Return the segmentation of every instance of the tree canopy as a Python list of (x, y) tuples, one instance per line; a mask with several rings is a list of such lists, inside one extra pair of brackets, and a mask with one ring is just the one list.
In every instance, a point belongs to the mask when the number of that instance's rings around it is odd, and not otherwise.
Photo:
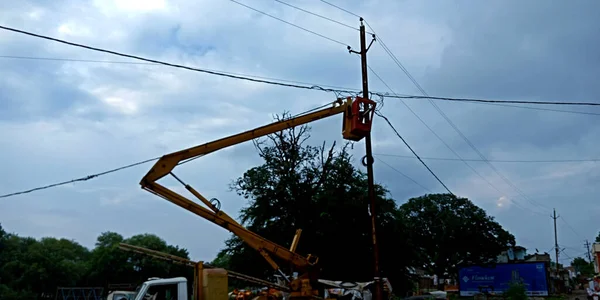
[(576, 271), (581, 273), (582, 275), (587, 276), (592, 276), (595, 272), (592, 262), (588, 262), (588, 261), (581, 257), (578, 257), (574, 258), (570, 265), (574, 267)]
[(457, 197), (451, 194), (431, 194), (411, 199), (399, 207), (398, 218), (402, 220), (408, 231), (414, 247), (418, 248), (420, 267), (427, 271), (438, 276), (455, 275), (460, 264), (471, 264), (478, 265), (494, 263), (502, 250), (515, 245), (515, 238), (482, 209), (474, 204), (469, 199)]

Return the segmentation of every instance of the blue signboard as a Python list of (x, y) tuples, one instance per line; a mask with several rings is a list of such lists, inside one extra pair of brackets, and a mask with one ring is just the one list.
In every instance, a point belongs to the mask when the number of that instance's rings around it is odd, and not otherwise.
[(485, 292), (492, 294), (501, 294), (508, 288), (511, 282), (516, 281), (523, 283), (526, 289), (528, 296), (548, 296), (548, 291), (547, 272), (545, 263), (541, 262), (533, 263), (516, 263), (496, 264), (496, 266), (491, 268), (474, 266), (464, 267), (459, 270), (459, 286), (460, 296), (471, 296)]

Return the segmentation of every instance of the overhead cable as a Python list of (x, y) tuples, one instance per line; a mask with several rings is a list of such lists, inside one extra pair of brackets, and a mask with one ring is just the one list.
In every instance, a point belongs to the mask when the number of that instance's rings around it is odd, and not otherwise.
[[(41, 190), (47, 189), (64, 185), (77, 182), (85, 181), (105, 175), (140, 165), (150, 162), (158, 160), (160, 157), (153, 158), (130, 164), (98, 173), (79, 178), (61, 182), (38, 187), (30, 189), (12, 193), (1, 195), (0, 194), (0, 198), (6, 198), (19, 195), (26, 194), (36, 191)], [(334, 102), (331, 102), (315, 108), (307, 110), (291, 117), (295, 117), (303, 115), (325, 107), (330, 105)], [(179, 165), (184, 164), (202, 156), (198, 156), (191, 159), (185, 160), (177, 164)]]
[[(329, 92), (356, 94), (357, 89), (324, 88), (318, 85), (312, 85), (290, 84), (277, 81), (283, 81), (294, 82), (287, 80), (268, 80), (258, 79), (258, 76), (251, 76), (234, 75), (234, 73), (191, 67), (142, 57), (85, 45), (17, 29), (0, 25), (0, 29), (6, 30), (52, 41), (86, 49), (138, 60), (156, 64), (198, 72), (235, 79), (299, 89), (314, 90)], [(410, 99), (426, 99), (446, 101), (465, 102), (498, 103), (528, 104), (541, 105), (575, 105), (573, 106), (583, 105), (600, 106), (600, 103), (590, 102), (552, 102), (522, 101), (514, 100), (510, 101), (500, 100), (478, 99), (442, 97), (403, 95), (389, 95), (388, 93), (376, 92), (370, 92), (374, 95), (385, 98)], [(84, 61), (84, 60), (66, 59), (40, 58), (40, 59), (59, 60)], [(86, 60), (88, 62), (109, 62), (107, 61), (100, 61)], [(9, 56), (12, 58), (27, 58), (25, 57)], [(114, 63), (129, 63), (127, 62), (111, 62)]]
[[(306, 88), (315, 87), (325, 87), (331, 88), (333, 92), (348, 93), (356, 93), (361, 91), (353, 88), (322, 84), (320, 84), (298, 81), (278, 78), (247, 74), (211, 69), (202, 69), (204, 70), (221, 74), (234, 75), (240, 77), (235, 79), (242, 79), (251, 78), (269, 80), (279, 82), (293, 83), (301, 85), (307, 85)], [(104, 63), (115, 64), (149, 65), (150, 66), (164, 66), (164, 64), (145, 62), (118, 61), (106, 60), (77, 59), (71, 58), (43, 57), (26, 56), (4, 55), (0, 55), (0, 58), (12, 59), (35, 60), (57, 61), (74, 62)], [(319, 88), (314, 89), (320, 90)]]
[[(567, 159), (545, 160), (514, 160), (492, 159), (488, 159), (486, 160), (492, 162), (507, 163), (557, 163), (580, 162), (596, 162), (600, 161), (600, 158), (596, 159)], [(485, 161), (481, 159), (465, 159), (437, 157), (421, 157), (422, 159), (427, 160), (455, 161), (464, 161), (481, 162)], [(409, 155), (388, 154), (382, 153), (374, 154), (374, 155), (414, 159), (414, 157)]]
[(398, 173), (404, 177), (408, 179), (425, 190), (431, 193), (433, 193), (430, 189), (421, 184), (411, 177), (402, 172), (396, 168), (395, 168), (388, 163), (384, 160), (376, 156), (374, 157), (377, 159), (392, 170)]
[(583, 236), (576, 231), (565, 219), (564, 217), (559, 218), (562, 219), (562, 220), (567, 226), (571, 231), (580, 237), (583, 238)]
[[(406, 107), (426, 128), (435, 136), (461, 161), (476, 175), (482, 180), (487, 183), (489, 187), (490, 187), (502, 195), (504, 194), (502, 191), (480, 173), (465, 160), (441, 137), (407, 104), (403, 100), (402, 102)], [(521, 205), (511, 198), (508, 198), (511, 203), (518, 207), (522, 209), (527, 210), (535, 214), (544, 215), (544, 214)], [(389, 86), (377, 72), (370, 67), (369, 66), (370, 71), (395, 95), (397, 95), (393, 89)]]
[(511, 100), (496, 100), (486, 99), (464, 98), (436, 97), (431, 96), (399, 96), (395, 97), (391, 97), (389, 98), (412, 99), (417, 99), (440, 100), (446, 101), (467, 102), (494, 103), (526, 104), (549, 105), (564, 105), (587, 106), (600, 106), (600, 102), (565, 102), (543, 101), (533, 101)]
[[(530, 199), (513, 183), (504, 175), (491, 163), (487, 159), (480, 151), (466, 136), (446, 114), (438, 105), (431, 100), (436, 97), (430, 97), (418, 82), (403, 65), (388, 47), (379, 35), (378, 41), (381, 46), (397, 65), (411, 81), (415, 86), (435, 109), (472, 149), (474, 151), (483, 159), (496, 174), (503, 179), (503, 181), (512, 187), (526, 200), (533, 204), (546, 209), (550, 209), (543, 205)], [(464, 163), (474, 172), (485, 181), (494, 189), (502, 194), (502, 192), (465, 161)], [(463, 159), (455, 151), (436, 134), (431, 129), (430, 127), (426, 125), (459, 159)], [(365, 19), (365, 23), (374, 33), (375, 31)], [(407, 98), (418, 98), (422, 96), (401, 96)]]
[(323, 0), (320, 1), (329, 5), (347, 13), (356, 17), (361, 18), (363, 18), (362, 17), (350, 11), (333, 4), (327, 1)]
[(186, 66), (142, 57), (118, 52), (104, 49), (71, 42), (64, 40), (37, 34), (4, 26), (0, 26), (0, 29), (11, 31), (52, 41), (86, 49), (110, 54), (158, 64), (193, 71), (237, 79), (261, 83), (281, 86), (301, 89), (318, 90), (333, 92), (337, 90), (333, 89), (327, 89), (317, 86), (309, 86), (294, 84), (290, 84), (279, 82), (258, 79), (242, 76), (233, 75), (220, 72)]
[(355, 27), (338, 21), (328, 17), (318, 14), (312, 12), (293, 5), (283, 1), (279, 0), (273, 0), (280, 3), (298, 10), (309, 14), (323, 19), (340, 25), (354, 30), (359, 31), (360, 29)]
[(344, 46), (348, 46), (348, 44), (326, 36), (305, 28), (272, 15), (265, 12), (252, 7), (242, 3), (235, 0), (230, 0), (230, 1), (254, 11), (267, 16), (302, 30), (333, 42)]
[(18, 195), (30, 193), (35, 191), (47, 189), (64, 185), (77, 182), (85, 181), (105, 175), (126, 169), (143, 164), (153, 161), (160, 159), (158, 157), (149, 159), (135, 163), (109, 170), (94, 174), (79, 178), (70, 180), (38, 187), (23, 191), (0, 195), (0, 198), (5, 198)]
[[(296, 84), (307, 85), (310, 87), (315, 87), (313, 86), (332, 88), (334, 92), (343, 93), (356, 93), (361, 91), (355, 88), (343, 87), (325, 84), (310, 83), (301, 81), (284, 79), (239, 73), (209, 69), (205, 69), (208, 71), (244, 77), (263, 79), (279, 82), (296, 83)], [(0, 58), (11, 59), (37, 60), (54, 61), (77, 62), (102, 63), (117, 64), (145, 65), (164, 66), (161, 64), (146, 62), (115, 61), (109, 60), (99, 60), (83, 59), (67, 58), (45, 57), (22, 56), (12, 55), (0, 55)], [(565, 113), (589, 115), (595, 115), (600, 116), (600, 113), (591, 112), (575, 111), (554, 109), (539, 107), (531, 107), (505, 104), (491, 103), (484, 103), (476, 102), (472, 104), (499, 106), (535, 110), (556, 112)], [(372, 94), (382, 98), (396, 98), (381, 92), (371, 92)], [(410, 95), (400, 95), (401, 96), (412, 96)], [(400, 94), (396, 94), (393, 96), (397, 96)]]
[(377, 115), (385, 120), (395, 133), (403, 142), (407, 147), (415, 156), (426, 168), (434, 177), (450, 194), (454, 195), (446, 185), (433, 171), (419, 156), (407, 142), (400, 134), (392, 124), (389, 119), (380, 113), (376, 112)]

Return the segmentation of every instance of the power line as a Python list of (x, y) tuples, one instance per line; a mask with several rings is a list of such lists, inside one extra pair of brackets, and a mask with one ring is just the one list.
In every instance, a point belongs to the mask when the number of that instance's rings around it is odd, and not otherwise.
[(565, 217), (561, 217), (561, 219), (567, 226), (571, 231), (580, 237), (583, 238), (583, 236), (576, 231), (564, 218)]
[(391, 123), (387, 117), (378, 112), (376, 112), (377, 115), (385, 120), (395, 133), (403, 142), (407, 147), (415, 156), (426, 168), (435, 178), (450, 194), (454, 195), (450, 190), (441, 180), (419, 156), (399, 133)]
[(334, 39), (305, 28), (284, 20), (282, 19), (262, 11), (242, 3), (235, 0), (230, 0), (230, 1), (259, 13), (265, 15), (289, 25), (310, 33), (338, 44), (340, 44), (344, 46), (348, 46), (348, 44)]
[(2, 195), (0, 195), (0, 198), (5, 198), (14, 196), (24, 194), (30, 193), (35, 191), (47, 189), (64, 185), (77, 182), (85, 181), (105, 175), (126, 169), (143, 164), (153, 161), (158, 160), (159, 157), (154, 158), (127, 165), (117, 168), (90, 175), (83, 177), (79, 178), (52, 184), (31, 189)]
[[(438, 105), (431, 100), (436, 97), (430, 97), (426, 91), (421, 86), (418, 82), (402, 64), (379, 36), (378, 40), (381, 46), (386, 52), (417, 88), (428, 100), (428, 101), (435, 109), (474, 151), (483, 159), (496, 174), (503, 179), (503, 181), (512, 187), (526, 200), (535, 205), (548, 209), (548, 208), (530, 199), (515, 185), (505, 176), (491, 163), (487, 159), (446, 114)], [(502, 192), (493, 185), (466, 162), (464, 162), (466, 165), (483, 179), (493, 188), (502, 194)], [(436, 134), (435, 134), (458, 158), (463, 159), (450, 147)], [(368, 27), (374, 32), (376, 31), (371, 27), (367, 21), (365, 21)], [(404, 96), (402, 97), (417, 98), (421, 96)]]
[[(548, 160), (498, 160), (488, 159), (487, 161), (493, 162), (506, 163), (557, 163), (580, 162), (596, 162), (600, 161), (600, 158), (596, 159), (570, 159)], [(485, 161), (481, 159), (463, 159), (453, 158), (431, 157), (421, 157), (422, 159), (427, 160), (453, 161), (462, 161), (481, 162)], [(415, 159), (414, 157), (409, 155), (405, 155), (389, 154), (380, 153), (374, 155), (384, 156)]]
[(301, 11), (317, 17), (321, 18), (340, 25), (354, 30), (359, 31), (359, 29), (350, 25), (343, 23), (325, 16), (318, 14), (312, 12), (293, 5), (280, 0), (273, 0), (275, 1), (285, 5)]
[[(0, 58), (11, 59), (36, 60), (51, 61), (79, 62), (98, 63), (121, 64), (141, 65), (162, 66), (164, 64), (145, 62), (115, 61), (111, 60), (76, 59), (72, 58), (42, 57), (8, 55), (0, 55)], [(337, 86), (325, 84), (312, 83), (300, 81), (255, 75), (211, 69), (204, 69), (212, 72), (238, 76), (282, 82), (294, 83), (303, 85), (325, 87), (335, 89), (334, 92), (349, 93), (355, 93), (360, 91), (353, 88)], [(515, 105), (487, 103), (475, 103), (475, 104), (499, 106), (525, 109), (558, 112), (589, 115), (600, 115), (600, 113), (575, 111), (552, 109), (548, 108), (528, 107)], [(385, 98), (395, 98), (380, 92), (371, 92), (375, 95)], [(411, 96), (409, 95), (399, 95), (402, 96)]]
[(591, 106), (600, 106), (600, 103), (596, 102), (564, 102), (542, 101), (532, 101), (510, 100), (498, 100), (486, 99), (464, 98), (435, 97), (426, 95), (424, 96), (404, 96), (392, 97), (390, 98), (413, 99), (421, 99), (436, 100), (453, 101), (468, 102), (491, 103), (501, 103), (524, 104), (551, 105), (568, 105)]
[[(434, 97), (429, 96), (422, 88), (414, 78), (389, 49), (385, 44), (378, 34), (378, 40), (384, 49), (405, 73), (407, 76), (413, 83), (425, 96), (401, 96), (391, 97), (389, 98), (412, 99), (425, 99), (436, 100), (457, 101), (470, 102), (493, 103), (502, 103), (525, 104), (537, 104), (560, 105), (581, 105), (600, 106), (600, 103), (588, 102), (562, 102), (540, 101), (521, 101), (515, 100), (511, 101), (482, 99), (464, 98)], [(366, 19), (359, 15), (341, 7), (324, 0), (320, 1), (356, 17), (363, 19), (371, 31), (376, 34), (374, 30), (370, 25)]]
[[(234, 73), (197, 68), (142, 57), (85, 45), (17, 29), (0, 25), (0, 29), (6, 30), (52, 41), (90, 50), (143, 61), (150, 63), (188, 70), (198, 72), (235, 79), (293, 88), (312, 90), (319, 90), (327, 92), (346, 93), (353, 94), (357, 92), (357, 89), (345, 88), (334, 89), (330, 88), (326, 89), (320, 86), (316, 85), (287, 84), (279, 81), (295, 82), (288, 80), (263, 80), (258, 76), (248, 76), (234, 75)], [(513, 100), (509, 101), (501, 100), (478, 99), (440, 97), (405, 95), (390, 95), (386, 93), (378, 92), (372, 92), (372, 94), (385, 98), (408, 99), (427, 99), (444, 101), (484, 103), (509, 103), (539, 105), (569, 105), (580, 106), (584, 105), (591, 106), (600, 106), (600, 103), (590, 102), (543, 102), (535, 101)], [(57, 58), (39, 58), (12, 56), (2, 56), (6, 58), (35, 59), (50, 60), (58, 60), (112, 63), (136, 64), (129, 62), (100, 61)]]
[[(31, 189), (12, 193), (1, 195), (0, 194), (0, 198), (6, 198), (19, 195), (30, 193), (35, 191), (47, 189), (81, 181), (87, 181), (91, 179), (112, 173), (157, 160), (161, 157), (156, 157), (150, 159), (130, 164), (124, 166), (109, 170), (94, 174), (79, 178), (61, 182), (38, 187)], [(331, 103), (330, 103), (311, 109), (310, 109), (300, 113), (293, 116), (294, 117), (300, 116), (325, 107), (331, 105)], [(179, 162), (178, 165), (182, 165), (202, 156), (197, 156), (197, 157)]]
[[(435, 136), (461, 161), (473, 172), (481, 179), (485, 182), (493, 189), (502, 195), (502, 194), (506, 194), (499, 189), (491, 182), (481, 174), (466, 161), (442, 138), (413, 110), (405, 102), (401, 100), (401, 101), (414, 116)], [(520, 208), (531, 212), (540, 215), (544, 215), (544, 214), (521, 205), (511, 198), (507, 199), (516, 206)], [(395, 95), (397, 95), (393, 89), (370, 67), (371, 72)], [(386, 50), (390, 56), (395, 57), (389, 50)]]
[(433, 193), (430, 189), (424, 186), (412, 178), (407, 175), (396, 168), (395, 168), (386, 162), (382, 159), (378, 157), (374, 157), (377, 159), (385, 165), (394, 171), (398, 173), (411, 181), (425, 190), (431, 192), (429, 193)]
[(242, 76), (233, 75), (222, 72), (213, 71), (205, 69), (196, 68), (167, 62), (150, 59), (142, 57), (109, 50), (85, 45), (51, 37), (37, 34), (4, 26), (0, 26), (0, 29), (6, 30), (52, 41), (86, 49), (110, 54), (134, 59), (161, 65), (204, 73), (236, 79), (281, 86), (302, 89), (315, 90), (319, 90), (331, 92), (349, 92), (347, 91), (332, 89), (325, 89), (319, 86), (307, 86), (295, 84), (289, 84), (280, 82), (258, 79)]
[[(487, 179), (474, 168), (464, 160), (462, 158), (447, 142), (443, 139), (407, 104), (401, 100), (401, 101), (406, 107), (426, 128), (435, 136), (461, 161), (473, 172), (493, 189), (497, 191), (499, 194), (505, 194)], [(376, 71), (369, 67), (371, 72), (395, 95), (397, 95), (393, 89), (380, 77)], [(527, 208), (522, 206), (512, 199), (508, 198), (511, 203), (522, 209), (527, 210), (531, 212), (536, 214), (543, 215), (542, 213)]]
[[(230, 75), (234, 75), (239, 77), (261, 79), (269, 80), (279, 82), (295, 83), (301, 85), (306, 85), (308, 86), (305, 88), (314, 87), (327, 87), (332, 89), (329, 91), (340, 93), (358, 93), (360, 90), (352, 88), (324, 84), (320, 84), (300, 81), (285, 79), (240, 73), (211, 69), (202, 69), (204, 70), (216, 73), (220, 73)], [(165, 65), (157, 63), (141, 62), (115, 61), (109, 60), (74, 59), (70, 58), (42, 57), (24, 56), (4, 55), (0, 55), (0, 58), (12, 59), (35, 60), (54, 61), (77, 62), (102, 63), (117, 64), (149, 65), (150, 66), (163, 66)], [(314, 89), (320, 90), (319, 88)]]
[(354, 13), (342, 8), (327, 1), (323, 0), (320, 1), (323, 2), (342, 11), (343, 11), (356, 17), (360, 18), (362, 17)]
[[(99, 63), (120, 64), (143, 65), (162, 66), (161, 64), (146, 62), (136, 62), (122, 61), (102, 60), (80, 59), (69, 58), (41, 57), (8, 55), (0, 55), (0, 58), (11, 59), (36, 60), (53, 61), (80, 62)], [(360, 91), (357, 89), (324, 84), (310, 83), (306, 82), (269, 77), (240, 73), (210, 69), (206, 69), (204, 70), (220, 73), (245, 77), (255, 78), (283, 82), (293, 83), (314, 86), (326, 87), (336, 89), (336, 92), (345, 92), (347, 93)], [(487, 103), (474, 103), (477, 104), (499, 106), (525, 109), (558, 112), (589, 115), (600, 115), (600, 113), (575, 111), (552, 109), (548, 108), (528, 107), (515, 105)], [(389, 97), (380, 92), (373, 92), (373, 94), (383, 97)], [(406, 97), (411, 95), (402, 95)]]
[(84, 62), (99, 63), (122, 64), (145, 65), (160, 65), (156, 63), (142, 62), (117, 61), (103, 60), (79, 59), (67, 58), (63, 58), (41, 57), (23, 56), (7, 55), (0, 55), (0, 58), (16, 59), (35, 60), (61, 61), (74, 62)]
[(525, 109), (532, 110), (547, 111), (556, 112), (567, 113), (576, 114), (589, 115), (593, 115), (600, 116), (600, 113), (590, 112), (577, 111), (563, 110), (547, 108), (539, 107), (533, 107), (514, 105), (507, 104), (489, 103), (473, 102), (476, 104), (482, 104), (496, 106), (507, 107)]

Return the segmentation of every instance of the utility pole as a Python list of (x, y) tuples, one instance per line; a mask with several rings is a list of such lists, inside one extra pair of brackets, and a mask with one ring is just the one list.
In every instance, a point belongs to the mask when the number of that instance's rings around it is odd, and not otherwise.
[(590, 249), (590, 244), (588, 240), (585, 240), (585, 242), (584, 246), (585, 246), (587, 251), (586, 251), (589, 263), (590, 262), (592, 262), (591, 254)]
[(555, 209), (553, 209), (553, 215), (554, 227), (555, 245), (556, 263), (556, 275), (558, 278), (559, 274), (559, 247), (557, 237), (557, 230), (556, 221), (558, 217), (557, 217)]
[[(371, 219), (372, 241), (373, 248), (374, 268), (375, 300), (381, 300), (383, 293), (382, 282), (380, 277), (379, 260), (379, 252), (376, 235), (376, 209), (374, 185), (373, 164), (374, 160), (372, 154), (371, 134), (370, 133), (365, 136), (366, 155), (363, 159), (363, 165), (367, 167), (368, 187), (369, 209)], [(367, 52), (375, 40), (375, 34), (373, 38), (367, 47), (365, 27), (363, 23), (363, 18), (360, 18), (360, 52), (352, 50), (350, 46), (348, 46), (349, 53), (359, 54), (361, 58), (362, 84), (362, 98), (369, 99), (368, 80)], [(365, 118), (370, 115), (369, 111), (365, 109)]]

